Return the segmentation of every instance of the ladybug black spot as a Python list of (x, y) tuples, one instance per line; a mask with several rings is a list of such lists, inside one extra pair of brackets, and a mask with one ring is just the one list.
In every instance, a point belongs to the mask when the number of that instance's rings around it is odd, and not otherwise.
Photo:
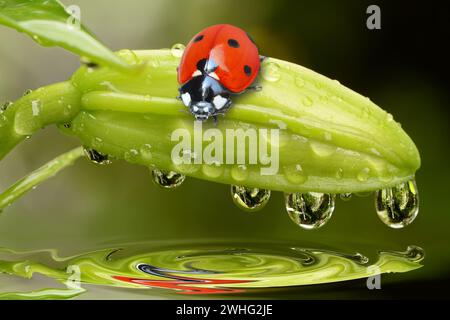
[(199, 35), (192, 41), (195, 43), (201, 41), (204, 37), (204, 35)]
[(239, 46), (240, 46), (238, 41), (234, 39), (229, 39), (228, 41), (228, 45), (231, 47), (235, 48), (239, 48)]
[(244, 67), (244, 73), (248, 76), (250, 76), (252, 72), (252, 68), (250, 66), (246, 65)]

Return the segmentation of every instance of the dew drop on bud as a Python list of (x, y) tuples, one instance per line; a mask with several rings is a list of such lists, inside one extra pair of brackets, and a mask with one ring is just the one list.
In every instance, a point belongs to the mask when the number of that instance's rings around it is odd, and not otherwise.
[(277, 82), (281, 77), (278, 64), (277, 64), (273, 62), (268, 62), (267, 64), (263, 66), (262, 71), (262, 76), (266, 81), (273, 82)]
[(119, 51), (118, 54), (121, 58), (125, 60), (129, 63), (134, 65), (139, 63), (139, 59), (135, 52), (132, 50), (127, 49), (123, 49)]
[(109, 164), (111, 163), (111, 159), (110, 161), (108, 155), (103, 154), (96, 150), (91, 148), (85, 147), (84, 146), (84, 151), (85, 155), (89, 158), (89, 160), (96, 164), (104, 165)]
[(381, 221), (390, 227), (397, 229), (402, 228), (410, 224), (417, 216), (419, 208), (419, 204), (418, 191), (414, 180), (410, 180), (394, 187), (380, 190), (377, 191), (375, 195), (375, 202), (377, 214)]
[(335, 195), (331, 194), (311, 192), (306, 193), (291, 193), (285, 195), (285, 203), (287, 212), (289, 216), (296, 224), (305, 229), (316, 229), (322, 226), (331, 218), (335, 205)]
[(171, 52), (174, 57), (180, 58), (183, 54), (185, 48), (186, 47), (182, 44), (176, 43), (178, 44), (174, 44), (171, 49)]
[(12, 105), (13, 103), (10, 101), (8, 101), (4, 103), (0, 106), (0, 112), (5, 111), (9, 108), (8, 107)]
[(250, 211), (252, 212), (257, 211), (263, 208), (267, 204), (269, 200), (271, 195), (271, 190), (247, 187), (242, 186), (232, 185), (231, 188), (231, 193), (233, 201), (237, 206), (246, 211)]
[(185, 179), (185, 175), (172, 171), (161, 170), (157, 169), (153, 169), (152, 172), (153, 181), (158, 185), (164, 188), (171, 189), (171, 188), (175, 188), (179, 186), (183, 183)]

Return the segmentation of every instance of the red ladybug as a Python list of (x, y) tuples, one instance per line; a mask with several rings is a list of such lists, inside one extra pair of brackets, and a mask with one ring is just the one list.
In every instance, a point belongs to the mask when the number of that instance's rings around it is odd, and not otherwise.
[(258, 75), (260, 68), (260, 58), (257, 46), (246, 32), (239, 28), (228, 24), (221, 24), (208, 27), (195, 35), (185, 49), (178, 70), (178, 77), (180, 98), (197, 120), (205, 121), (210, 117), (216, 118), (217, 114), (224, 114), (231, 106), (230, 95), (241, 93), (249, 89), (257, 89), (250, 86)]

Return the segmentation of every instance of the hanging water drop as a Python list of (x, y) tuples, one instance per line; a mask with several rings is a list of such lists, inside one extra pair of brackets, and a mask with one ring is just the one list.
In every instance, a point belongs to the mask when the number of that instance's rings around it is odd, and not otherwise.
[(392, 188), (378, 190), (375, 195), (375, 201), (377, 213), (382, 222), (389, 226), (389, 227), (397, 229), (402, 228), (410, 224), (417, 216), (419, 208), (419, 201), (417, 188), (414, 180), (410, 180), (410, 181), (402, 183)]
[(331, 194), (311, 192), (306, 193), (293, 193), (285, 195), (285, 203), (287, 212), (289, 216), (296, 224), (305, 229), (316, 229), (322, 226), (331, 218), (335, 205), (335, 195)]
[(153, 169), (152, 172), (153, 181), (158, 185), (164, 188), (170, 189), (175, 188), (179, 186), (183, 183), (185, 179), (185, 175), (172, 171), (161, 170), (157, 169)]
[(94, 149), (86, 147), (84, 147), (84, 152), (85, 154), (93, 163), (103, 165), (110, 164), (111, 162), (109, 159), (108, 155), (100, 153), (100, 152)]
[(176, 43), (178, 44), (174, 44), (171, 49), (171, 52), (174, 57), (180, 58), (182, 56), (185, 49), (185, 46), (182, 44)]
[(341, 193), (339, 196), (341, 200), (346, 201), (347, 201), (351, 200), (352, 194), (353, 193)]
[(244, 210), (253, 212), (262, 209), (268, 202), (270, 198), (271, 192), (270, 190), (255, 188), (233, 185), (231, 187), (231, 193), (233, 201), (237, 206)]

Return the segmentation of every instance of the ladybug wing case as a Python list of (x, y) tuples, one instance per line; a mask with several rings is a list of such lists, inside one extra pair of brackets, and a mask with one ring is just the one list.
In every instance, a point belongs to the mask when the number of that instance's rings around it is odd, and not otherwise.
[(195, 35), (186, 48), (182, 58), (178, 72), (178, 83), (183, 84), (192, 78), (194, 73), (199, 69), (199, 63), (203, 60), (207, 59), (207, 65), (201, 65), (202, 69), (207, 68), (208, 72), (215, 72), (214, 77), (218, 79), (223, 86), (233, 93), (238, 93), (244, 91), (255, 79), (259, 71), (260, 65), (258, 50), (256, 46), (249, 37), (246, 32), (236, 27), (229, 25), (216, 25), (207, 28)]
[(190, 80), (198, 69), (197, 65), (201, 60), (209, 58), (211, 50), (214, 47), (215, 37), (218, 31), (221, 27), (221, 24), (216, 26), (212, 26), (205, 29), (196, 34), (187, 45), (182, 57), (181, 60), (178, 71), (178, 80), (179, 84), (183, 84)]
[(215, 45), (211, 52), (210, 57), (217, 63), (218, 67), (216, 73), (222, 85), (232, 92), (237, 93), (244, 91), (247, 87), (253, 83), (259, 72), (260, 66), (260, 60), (257, 46), (252, 41), (246, 32), (239, 28), (229, 25), (223, 25), (216, 37)]

